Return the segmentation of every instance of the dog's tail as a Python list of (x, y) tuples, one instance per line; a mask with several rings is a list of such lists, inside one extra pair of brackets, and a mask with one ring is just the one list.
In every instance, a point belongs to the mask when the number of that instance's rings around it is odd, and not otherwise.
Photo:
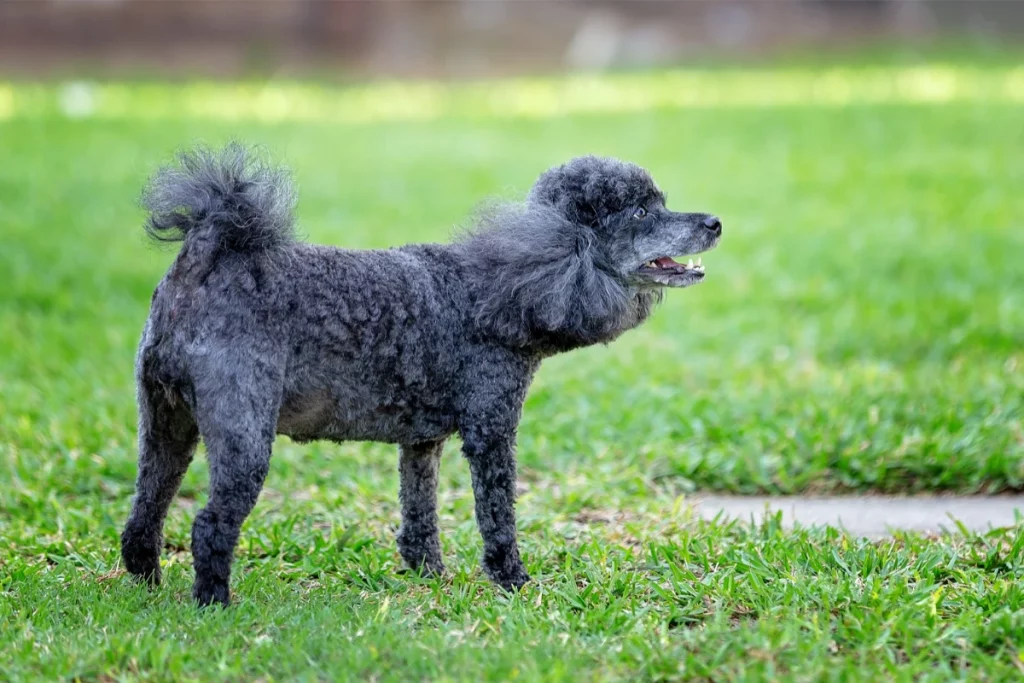
[(295, 239), (293, 213), (295, 197), (290, 175), (286, 170), (271, 165), (262, 157), (239, 143), (232, 143), (218, 151), (202, 146), (178, 153), (177, 164), (162, 168), (153, 176), (143, 194), (142, 204), (151, 213), (144, 228), (150, 237), (160, 242), (195, 241), (212, 251), (227, 250), (237, 253), (250, 254), (272, 250)]

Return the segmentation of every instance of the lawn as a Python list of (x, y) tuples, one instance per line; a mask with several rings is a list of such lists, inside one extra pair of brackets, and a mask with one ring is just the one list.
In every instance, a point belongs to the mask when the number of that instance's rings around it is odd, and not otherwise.
[[(829, 530), (782, 531), (776, 519), (757, 527), (695, 520), (684, 506), (689, 492), (1024, 492), (1024, 75), (1012, 60), (957, 60), (898, 67), (855, 61), (820, 72), (800, 65), (408, 88), (393, 84), (341, 89), (310, 84), (107, 84), (98, 89), (0, 83), (0, 677), (9, 679), (278, 680), (792, 678), (840, 680), (1011, 677), (1024, 670), (1024, 534), (1020, 527), (974, 536), (863, 541)], [(467, 467), (451, 443), (442, 470), (442, 536), (451, 576), (431, 581), (403, 574), (392, 538), (398, 521), (396, 454), (386, 446), (277, 443), (267, 488), (242, 533), (231, 610), (199, 612), (190, 603), (189, 524), (205, 496), (206, 462), (197, 457), (168, 520), (165, 585), (152, 594), (123, 577), (116, 548), (135, 476), (133, 354), (153, 287), (174, 255), (144, 242), (136, 200), (147, 175), (177, 148), (198, 139), (217, 144), (233, 137), (264, 144), (293, 169), (300, 187), (299, 224), (310, 240), (359, 248), (448, 239), (485, 196), (521, 197), (540, 171), (581, 152), (616, 155), (648, 166), (676, 209), (713, 211), (725, 221), (724, 243), (704, 259), (709, 276), (699, 287), (670, 293), (650, 323), (613, 344), (549, 360), (535, 379), (520, 431), (519, 526), (527, 567), (537, 581), (518, 595), (503, 595), (482, 578)]]

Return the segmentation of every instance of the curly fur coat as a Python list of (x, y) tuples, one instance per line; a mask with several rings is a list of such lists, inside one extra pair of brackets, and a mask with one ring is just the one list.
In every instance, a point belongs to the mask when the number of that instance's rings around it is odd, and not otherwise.
[(459, 433), (471, 471), (486, 574), (507, 590), (529, 581), (517, 547), (514, 511), (516, 430), (530, 381), (545, 356), (611, 340), (647, 319), (665, 287), (684, 287), (704, 279), (704, 267), (674, 262), (671, 256), (700, 253), (718, 244), (722, 224), (709, 214), (671, 212), (646, 170), (610, 158), (582, 157), (542, 174), (525, 202), (495, 207), (481, 215), (477, 229), (448, 245), (424, 244), (377, 251), (347, 250), (295, 241), (292, 218), (294, 198), (288, 176), (238, 144), (217, 152), (200, 148), (180, 155), (178, 165), (162, 169), (151, 182), (143, 199), (151, 213), (146, 230), (156, 239), (182, 241), (180, 252), (155, 292), (138, 353), (139, 465), (135, 502), (122, 536), (122, 553), (127, 571), (153, 584), (159, 583), (163, 520), (201, 437), (207, 448), (210, 467), (209, 500), (193, 524), (194, 598), (201, 604), (228, 603), (230, 568), (241, 525), (254, 506), (266, 477), (275, 433), (298, 440), (375, 441), (399, 444), (402, 516), (397, 546), (408, 565), (426, 572), (442, 573), (436, 506), (439, 460), (444, 440)]

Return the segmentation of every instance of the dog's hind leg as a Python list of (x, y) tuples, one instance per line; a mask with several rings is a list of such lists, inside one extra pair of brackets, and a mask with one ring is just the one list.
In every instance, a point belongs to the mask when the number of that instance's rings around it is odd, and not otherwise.
[(198, 431), (190, 410), (182, 400), (158, 385), (141, 378), (139, 384), (139, 456), (136, 492), (131, 512), (121, 537), (121, 553), (127, 572), (157, 586), (161, 578), (159, 559), (163, 540), (162, 529), (168, 509), (193, 456), (198, 439)]
[(255, 505), (268, 471), (279, 408), (281, 389), (279, 378), (270, 376), (263, 365), (253, 364), (251, 359), (245, 359), (229, 368), (223, 366), (212, 372), (204, 372), (196, 388), (197, 419), (209, 460), (210, 475), (208, 504), (196, 515), (192, 530), (192, 549), (195, 574), (193, 597), (201, 606), (216, 603), (227, 605), (230, 601), (229, 582), (233, 557), (241, 526)]
[(439, 536), (437, 509), (437, 492), (440, 461), (444, 440), (400, 447), (400, 495), (402, 510), (402, 521), (397, 537), (398, 548), (405, 561), (411, 569), (420, 570), (429, 575), (441, 575), (444, 571)]

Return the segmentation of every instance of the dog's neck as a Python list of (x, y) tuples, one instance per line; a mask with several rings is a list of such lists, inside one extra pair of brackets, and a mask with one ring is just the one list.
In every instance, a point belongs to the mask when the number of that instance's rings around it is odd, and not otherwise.
[(610, 341), (644, 321), (661, 295), (657, 290), (638, 291), (623, 282), (596, 243), (598, 239), (589, 229), (571, 222), (550, 207), (529, 205), (507, 205), (483, 216), (481, 227), (450, 247), (472, 300), (472, 322), (482, 334), (508, 346), (548, 354)]
[(546, 357), (593, 345), (610, 343), (626, 332), (637, 327), (647, 319), (661, 296), (657, 291), (628, 291), (620, 305), (598, 311), (596, 315), (594, 307), (581, 300), (569, 303), (577, 310), (559, 319), (546, 319), (535, 310), (523, 307), (523, 302), (510, 296), (500, 308), (497, 315), (478, 316), (474, 322), (485, 336), (492, 337), (500, 344), (525, 351), (540, 357)]

